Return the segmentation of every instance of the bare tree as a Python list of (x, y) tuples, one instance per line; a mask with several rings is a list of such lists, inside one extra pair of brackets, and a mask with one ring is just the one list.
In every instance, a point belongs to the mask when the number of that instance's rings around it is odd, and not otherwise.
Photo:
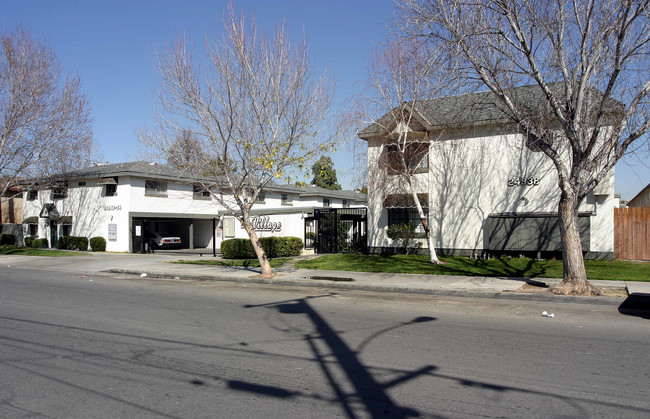
[[(495, 96), (496, 102), (530, 144), (542, 150), (557, 170), (560, 195), (558, 207), (564, 267), (564, 280), (552, 290), (557, 293), (591, 294), (600, 292), (587, 281), (577, 220), (578, 207), (583, 200), (627, 152), (648, 141), (646, 134), (650, 125), (649, 77), (650, 29), (649, 20), (650, 2), (637, 0), (470, 0), (400, 0), (398, 21), (406, 38), (423, 40), (431, 48), (446, 54), (446, 61), (459, 70), (450, 77), (463, 79), (468, 85), (487, 87)], [(517, 98), (517, 86), (535, 85), (539, 104)]]
[(313, 77), (305, 39), (292, 46), (282, 23), (269, 38), (259, 32), (254, 21), (246, 21), (242, 15), (238, 17), (230, 6), (225, 21), (223, 37), (213, 41), (206, 38), (207, 68), (203, 75), (194, 64), (192, 49), (181, 36), (175, 45), (158, 56), (156, 67), (162, 82), (157, 130), (139, 133), (141, 141), (151, 149), (164, 152), (183, 130), (190, 130), (200, 143), (204, 154), (195, 156), (200, 163), (183, 167), (197, 182), (201, 182), (215, 200), (240, 221), (249, 236), (265, 277), (273, 275), (268, 259), (250, 220), (250, 211), (259, 194), (269, 182), (275, 179), (288, 179), (300, 169), (308, 170), (307, 163), (318, 154), (330, 150), (332, 137), (324, 134), (321, 125), (328, 112), (334, 88), (325, 76)]
[[(368, 141), (380, 139), (379, 152), (368, 156), (369, 160), (368, 180), (370, 189), (375, 191), (374, 195), (383, 201), (390, 194), (405, 194), (409, 196), (408, 204), (401, 204), (415, 207), (425, 233), (431, 263), (440, 263), (436, 253), (428, 217), (423, 207), (422, 193), (428, 190), (427, 175), (422, 175), (423, 171), (428, 173), (429, 150), (432, 144), (424, 127), (420, 126), (415, 116), (419, 101), (434, 94), (435, 73), (438, 69), (435, 54), (424, 54), (424, 46), (416, 40), (396, 40), (375, 51), (368, 75), (368, 93), (362, 96), (355, 107), (360, 114), (356, 117), (365, 123), (373, 122), (358, 135)], [(371, 118), (373, 114), (385, 114), (382, 118), (375, 120)]]
[(88, 165), (96, 150), (91, 129), (90, 107), (81, 89), (79, 77), (64, 77), (55, 55), (46, 44), (35, 41), (22, 28), (12, 32), (0, 33), (0, 176), (3, 180), (0, 191), (2, 196), (17, 178), (43, 179), (50, 174), (63, 172)]

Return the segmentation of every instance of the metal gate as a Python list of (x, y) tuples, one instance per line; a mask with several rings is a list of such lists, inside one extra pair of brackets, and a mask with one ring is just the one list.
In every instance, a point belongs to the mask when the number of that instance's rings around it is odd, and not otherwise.
[(313, 247), (317, 253), (367, 253), (367, 208), (329, 208), (327, 209), (314, 209), (314, 216), (306, 220), (305, 229), (306, 247)]

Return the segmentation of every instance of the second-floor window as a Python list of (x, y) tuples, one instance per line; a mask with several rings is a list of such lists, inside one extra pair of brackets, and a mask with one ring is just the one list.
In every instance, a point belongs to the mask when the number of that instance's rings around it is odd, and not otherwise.
[(116, 196), (117, 194), (117, 185), (115, 184), (106, 184), (105, 187), (105, 196), (110, 196), (108, 197)]
[(34, 189), (29, 189), (27, 195), (27, 200), (29, 201), (33, 201), (37, 199), (38, 197), (38, 190)]
[(167, 197), (167, 182), (163, 181), (153, 180), (145, 180), (145, 196), (158, 196)]
[(331, 200), (328, 198), (323, 198), (323, 207), (330, 207), (331, 205)]
[(428, 168), (428, 159), (429, 143), (425, 142), (413, 142), (405, 145), (401, 144), (389, 144), (384, 147), (384, 151), (382, 155), (381, 164), (389, 170), (389, 174), (397, 174), (427, 172)]
[(281, 205), (293, 205), (292, 201), (292, 197), (291, 195), (287, 193), (283, 193), (281, 196)]
[(193, 198), (196, 199), (209, 199), (210, 197), (210, 192), (207, 188), (200, 184), (196, 184), (194, 185), (193, 186)]
[(63, 184), (65, 185), (60, 185), (53, 188), (52, 191), (52, 199), (62, 199), (67, 198), (68, 194), (68, 188), (67, 184)]

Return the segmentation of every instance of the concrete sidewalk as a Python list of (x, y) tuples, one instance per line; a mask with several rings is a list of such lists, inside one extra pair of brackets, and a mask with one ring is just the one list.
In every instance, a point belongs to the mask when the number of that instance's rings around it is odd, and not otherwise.
[[(79, 275), (117, 273), (159, 278), (186, 280), (213, 280), (327, 288), (449, 296), (465, 296), (549, 301), (553, 300), (612, 305), (621, 303), (626, 297), (594, 297), (556, 296), (540, 290), (558, 283), (560, 279), (534, 279), (528, 278), (398, 274), (296, 269), (292, 267), (275, 269), (276, 277), (269, 279), (258, 278), (259, 268), (210, 266), (171, 263), (178, 260), (215, 259), (211, 256), (168, 254), (152, 254), (148, 255), (96, 253), (82, 256), (67, 257), (0, 256), (0, 266), (37, 269), (49, 269), (74, 273)], [(597, 281), (593, 280), (594, 285), (606, 288), (626, 288), (629, 294), (635, 293), (650, 294), (650, 282)]]

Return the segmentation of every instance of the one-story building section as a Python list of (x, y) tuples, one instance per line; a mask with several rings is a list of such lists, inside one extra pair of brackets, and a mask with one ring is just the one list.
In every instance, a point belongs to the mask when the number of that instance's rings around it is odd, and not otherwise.
[[(114, 164), (100, 164), (52, 178), (24, 192), (24, 234), (48, 239), (51, 246), (62, 236), (105, 237), (108, 251), (119, 252), (148, 252), (153, 232), (165, 232), (181, 238), (183, 248), (209, 251), (220, 248), (222, 240), (233, 238), (249, 238), (239, 222), (181, 171), (162, 164), (139, 161)], [(353, 191), (335, 191), (309, 185), (305, 186), (269, 184), (252, 207), (251, 216), (260, 236), (292, 236), (301, 238), (310, 247), (312, 243), (314, 226), (313, 213), (317, 210), (360, 207), (365, 211), (366, 195)]]

